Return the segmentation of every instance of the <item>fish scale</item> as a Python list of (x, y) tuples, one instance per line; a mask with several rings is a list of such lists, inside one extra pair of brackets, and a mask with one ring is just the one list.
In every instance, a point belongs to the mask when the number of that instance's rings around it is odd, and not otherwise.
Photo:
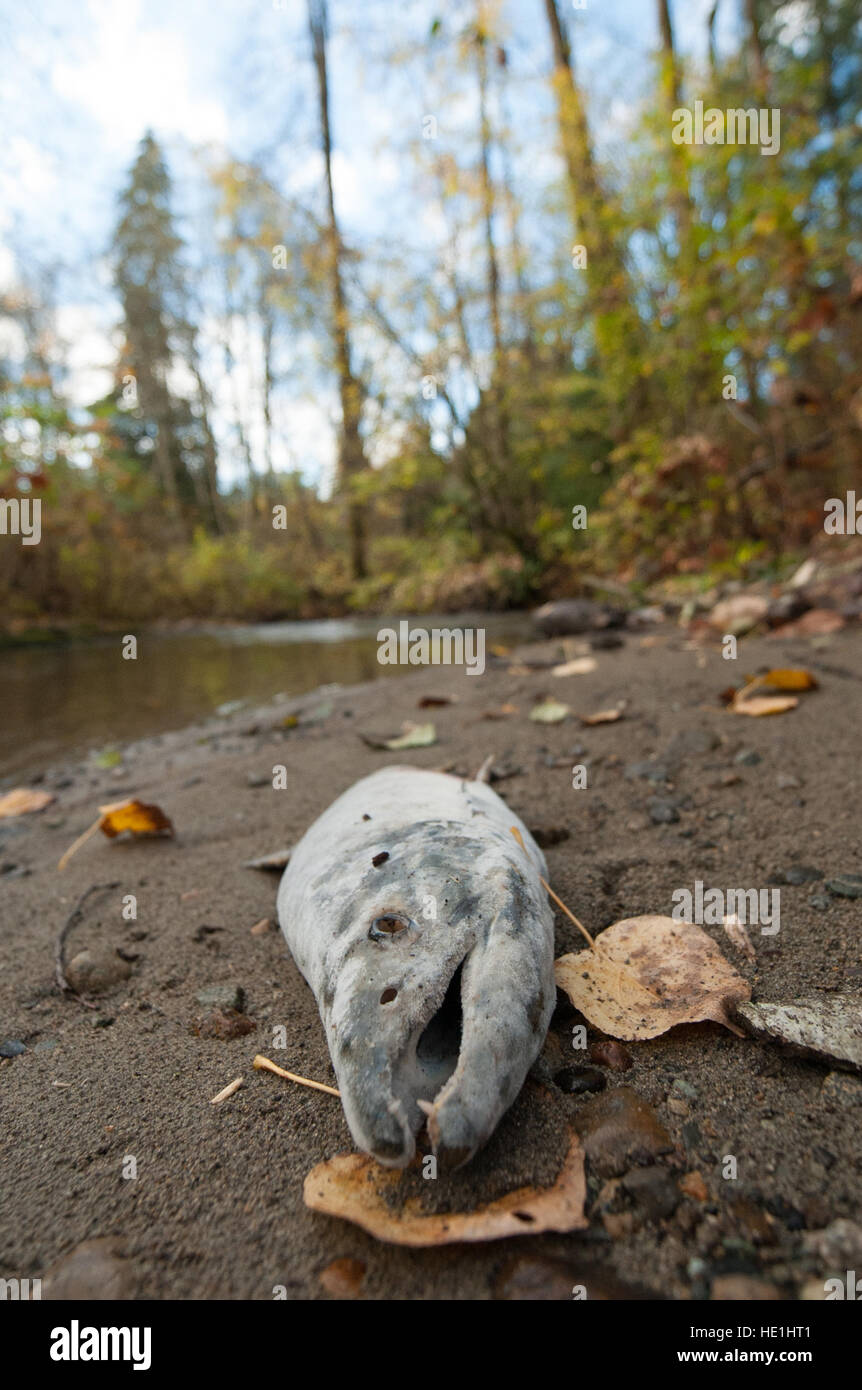
[(516, 1097), (543, 1043), (555, 1002), (553, 914), (540, 876), (548, 875), (543, 855), (524, 825), (486, 783), (407, 767), (389, 766), (354, 784), (314, 822), (292, 853), (278, 891), (278, 919), (295, 960), (317, 999), (348, 1124), (358, 1146), (389, 1167), (409, 1164), (423, 1123), (441, 1166), (460, 1167), (484, 1144)]

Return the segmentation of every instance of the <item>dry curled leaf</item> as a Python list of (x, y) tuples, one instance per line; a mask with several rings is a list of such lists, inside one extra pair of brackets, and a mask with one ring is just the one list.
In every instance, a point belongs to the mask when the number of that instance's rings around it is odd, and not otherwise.
[(552, 724), (561, 722), (570, 714), (570, 705), (552, 700), (547, 700), (534, 706), (529, 715), (530, 720), (541, 723)]
[(582, 656), (553, 667), (551, 671), (551, 676), (560, 677), (591, 673), (597, 669), (597, 662), (592, 656)]
[(108, 838), (114, 838), (123, 833), (128, 832), (135, 836), (147, 836), (162, 833), (173, 835), (174, 831), (171, 821), (158, 806), (134, 800), (114, 803), (99, 807), (100, 817), (83, 834), (78, 837), (62, 856), (58, 865), (59, 870), (64, 869), (70, 858), (97, 830), (101, 830)]
[(759, 717), (779, 714), (788, 711), (797, 707), (799, 702), (796, 696), (755, 696), (744, 698), (737, 696), (729, 706), (731, 713)]
[(774, 668), (757, 678), (757, 683), (759, 687), (785, 691), (818, 689), (818, 682), (815, 676), (805, 668)]
[(621, 708), (616, 708), (599, 711), (590, 715), (584, 715), (580, 717), (582, 725), (591, 726), (595, 726), (608, 723), (616, 722), (622, 718), (623, 712)]
[(389, 738), (381, 738), (370, 735), (361, 735), (365, 743), (371, 748), (395, 751), (430, 746), (436, 743), (436, 731), (434, 723), (420, 724), (407, 723), (403, 726), (404, 730), (400, 736)]
[(126, 802), (119, 802), (99, 807), (101, 818), (97, 826), (107, 837), (112, 838), (126, 832), (136, 835), (147, 835), (165, 832), (173, 835), (173, 826), (171, 821), (157, 805), (149, 804), (134, 799)]
[(304, 1180), (304, 1202), (310, 1209), (349, 1220), (380, 1240), (393, 1244), (417, 1247), (492, 1240), (547, 1231), (567, 1232), (587, 1227), (584, 1211), (586, 1192), (583, 1151), (578, 1137), (574, 1134), (556, 1182), (549, 1188), (522, 1187), (472, 1212), (429, 1214), (422, 1211), (418, 1199), (410, 1198), (399, 1208), (392, 1203), (403, 1177), (398, 1171), (384, 1168), (367, 1155), (343, 1154), (317, 1165)]
[(612, 1037), (627, 1041), (648, 1039), (661, 1035), (677, 1024), (713, 1020), (740, 1034), (730, 1018), (730, 1006), (750, 998), (750, 986), (727, 961), (711, 938), (698, 926), (661, 915), (646, 915), (614, 923), (597, 937), (595, 949), (562, 956), (555, 963), (556, 980), (575, 1007), (594, 1025)]
[(55, 795), (44, 791), (25, 788), (16, 788), (0, 797), (0, 818), (6, 818), (41, 811), (55, 800)]

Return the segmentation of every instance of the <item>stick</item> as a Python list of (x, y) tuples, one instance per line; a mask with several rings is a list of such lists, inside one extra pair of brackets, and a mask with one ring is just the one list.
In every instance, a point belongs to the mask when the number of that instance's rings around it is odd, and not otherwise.
[(254, 1069), (264, 1069), (291, 1081), (314, 1089), (322, 1091), (340, 1098), (340, 1092), (336, 1089), (327, 1085), (299, 1076), (281, 1068), (261, 1054), (256, 1054), (253, 1063)]
[(99, 827), (101, 822), (102, 816), (100, 816), (86, 831), (82, 833), (64, 853), (58, 863), (58, 870), (63, 870), (71, 857), (83, 843), (91, 837)]
[(243, 1081), (243, 1077), (238, 1077), (209, 1101), (213, 1105), (219, 1104), (237, 1091), (241, 1086)]

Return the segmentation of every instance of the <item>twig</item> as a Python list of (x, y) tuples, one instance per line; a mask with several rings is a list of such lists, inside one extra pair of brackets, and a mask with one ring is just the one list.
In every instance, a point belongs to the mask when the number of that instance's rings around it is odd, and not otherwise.
[[(114, 890), (120, 886), (118, 881), (108, 883), (91, 885), (80, 897), (67, 918), (57, 938), (55, 945), (55, 980), (61, 991), (71, 993), (80, 999), (78, 993), (68, 981), (65, 971), (65, 955), (67, 938), (82, 916), (84, 906), (91, 895), (97, 892)], [(81, 999), (82, 1004), (87, 1002)]]
[(340, 1092), (336, 1089), (327, 1085), (297, 1075), (283, 1069), (261, 1054), (256, 1054), (253, 1063), (254, 1069), (264, 1069), (291, 1081), (314, 1089), (322, 1091), (340, 1098)]
[(100, 826), (102, 818), (101, 813), (99, 817), (85, 832), (83, 832), (64, 853), (58, 863), (58, 870), (62, 871), (65, 867), (72, 855), (76, 852), (78, 848), (90, 838)]
[(238, 1077), (219, 1092), (216, 1096), (211, 1099), (210, 1104), (215, 1105), (219, 1104), (236, 1092), (242, 1086), (243, 1077)]

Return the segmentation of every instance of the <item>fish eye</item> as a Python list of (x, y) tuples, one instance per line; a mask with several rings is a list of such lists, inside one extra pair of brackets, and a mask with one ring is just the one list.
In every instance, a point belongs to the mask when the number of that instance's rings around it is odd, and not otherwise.
[(391, 937), (411, 927), (410, 919), (400, 913), (390, 912), (377, 917), (373, 920), (368, 934), (374, 940), (383, 940)]

